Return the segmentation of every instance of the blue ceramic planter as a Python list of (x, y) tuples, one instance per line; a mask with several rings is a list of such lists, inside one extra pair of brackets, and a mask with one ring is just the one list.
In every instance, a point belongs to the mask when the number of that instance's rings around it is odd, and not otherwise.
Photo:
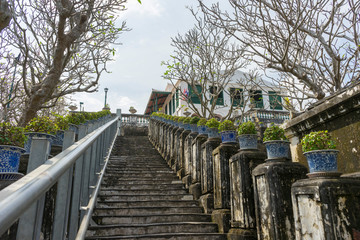
[(55, 136), (57, 137), (54, 140), (53, 145), (56, 146), (61, 146), (62, 148), (64, 136), (64, 132), (63, 130), (59, 130), (59, 132), (58, 130)]
[(307, 159), (308, 164), (310, 173), (319, 172), (336, 172), (337, 170), (337, 156), (339, 151), (337, 150), (329, 149), (327, 150), (318, 150), (306, 152), (304, 154)]
[(184, 131), (185, 130), (191, 130), (190, 124), (183, 124)]
[(218, 128), (209, 128), (207, 129), (208, 135), (208, 137), (211, 138), (220, 138), (220, 134), (219, 133)]
[(282, 159), (290, 159), (290, 142), (288, 141), (279, 140), (276, 140), (272, 141), (268, 141), (264, 142), (266, 148), (268, 161), (269, 160)]
[(198, 131), (200, 135), (207, 135), (208, 134), (207, 129), (208, 128), (204, 125), (200, 126), (196, 126), (198, 127)]
[(190, 124), (191, 131), (194, 132), (198, 132), (198, 129), (197, 124)]
[(25, 153), (29, 154), (30, 152), (30, 151), (32, 140), (35, 137), (40, 138), (44, 138), (49, 139), (50, 142), (49, 153), (50, 154), (52, 143), (56, 140), (56, 136), (50, 134), (34, 132), (28, 132), (24, 134), (27, 136), (27, 140), (24, 145)]
[(219, 134), (221, 134), (221, 137), (222, 143), (235, 143), (237, 142), (236, 137), (236, 131), (234, 130), (230, 130), (232, 131), (223, 131)]
[(257, 149), (257, 134), (241, 134), (243, 135), (239, 135), (238, 137), (240, 148), (241, 150), (252, 149)]
[(19, 147), (13, 146), (4, 145), (0, 145), (0, 172), (18, 172), (18, 171), (20, 160), (21, 155), (25, 153), (25, 149)]

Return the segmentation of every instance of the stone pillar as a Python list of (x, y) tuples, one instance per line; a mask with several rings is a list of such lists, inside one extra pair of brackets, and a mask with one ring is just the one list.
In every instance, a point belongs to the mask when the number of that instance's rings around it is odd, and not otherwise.
[(222, 144), (213, 151), (214, 166), (213, 164), (214, 195), (214, 209), (212, 213), (212, 218), (214, 222), (218, 224), (220, 234), (221, 233), (225, 233), (229, 231), (230, 227), (230, 220), (231, 216), (230, 209), (230, 180), (229, 161), (232, 156), (237, 153), (239, 148), (238, 144)]
[(175, 158), (177, 149), (175, 148), (176, 142), (176, 133), (179, 128), (178, 127), (174, 127), (171, 129), (170, 136), (170, 146), (169, 155), (168, 164), (171, 168), (173, 166), (175, 162)]
[(200, 165), (201, 177), (200, 175), (201, 183), (201, 191), (202, 195), (200, 198), (200, 204), (203, 208), (205, 213), (211, 213), (214, 208), (213, 185), (213, 156), (212, 154), (213, 150), (217, 148), (221, 143), (221, 138), (208, 138), (208, 140), (201, 145), (201, 156)]
[(191, 144), (192, 144), (192, 154), (191, 180), (191, 184), (189, 187), (189, 192), (193, 195), (195, 200), (198, 200), (201, 195), (201, 176), (200, 178), (201, 172), (200, 168), (201, 156), (201, 146), (207, 139), (207, 135), (197, 135), (193, 140)]
[(172, 168), (176, 173), (180, 168), (180, 137), (182, 133), (184, 130), (184, 128), (179, 127), (176, 131), (174, 135), (174, 149), (173, 153), (174, 163), (172, 166)]
[(253, 171), (254, 196), (255, 200), (255, 208), (257, 228), (257, 233), (258, 239), (266, 239), (289, 240), (295, 239), (295, 230), (291, 197), (291, 185), (298, 180), (306, 177), (307, 168), (299, 163), (291, 162), (284, 159), (280, 159), (278, 160), (268, 160), (266, 163), (258, 165)]
[(188, 189), (191, 184), (192, 160), (193, 162), (192, 149), (192, 143), (198, 134), (197, 132), (190, 132), (185, 139), (184, 144), (184, 157), (183, 161), (184, 171), (185, 176), (182, 179), (183, 182), (186, 188)]
[(317, 177), (300, 180), (293, 184), (291, 191), (295, 223), (295, 232), (297, 240), (313, 239), (324, 240), (347, 239), (360, 239), (360, 179), (329, 177)]
[(266, 153), (256, 150), (240, 150), (239, 152), (230, 158), (230, 182), (231, 196), (230, 200), (231, 206), (231, 228), (228, 234), (228, 239), (254, 240), (257, 240), (254, 194), (252, 176), (252, 172), (255, 167), (263, 163), (266, 158)]
[(166, 138), (167, 136), (167, 142), (165, 154), (165, 159), (167, 163), (170, 159), (171, 143), (172, 145), (171, 140), (172, 131), (174, 128), (175, 127), (171, 124), (170, 123), (168, 128)]
[(179, 144), (177, 162), (177, 170), (178, 168), (177, 174), (180, 180), (181, 179), (185, 176), (185, 140), (186, 138), (190, 133), (192, 131), (188, 130), (183, 130), (179, 138)]
[(171, 125), (167, 123), (166, 123), (163, 128), (164, 129), (163, 132), (163, 145), (161, 154), (164, 159), (166, 160), (167, 151), (168, 147), (168, 137), (169, 129)]

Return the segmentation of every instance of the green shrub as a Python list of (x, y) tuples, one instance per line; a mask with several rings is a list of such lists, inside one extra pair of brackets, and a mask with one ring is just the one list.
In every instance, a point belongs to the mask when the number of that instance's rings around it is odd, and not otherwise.
[(264, 132), (264, 136), (263, 141), (266, 142), (264, 141), (282, 140), (287, 140), (284, 129), (283, 129), (276, 125), (272, 124), (271, 126), (267, 128)]
[(326, 131), (322, 131), (312, 132), (304, 136), (301, 141), (302, 148), (303, 152), (313, 151), (316, 150), (331, 149), (335, 149), (336, 145), (329, 134), (327, 130)]
[(200, 119), (199, 117), (195, 116), (191, 118), (190, 123), (191, 124), (197, 124)]
[(236, 126), (234, 124), (231, 120), (226, 120), (220, 123), (218, 128), (219, 130), (219, 132), (225, 131), (236, 130)]
[(249, 121), (247, 122), (245, 122), (239, 125), (238, 130), (238, 135), (249, 134), (255, 134), (257, 133), (255, 124), (253, 122)]
[(190, 124), (191, 118), (189, 117), (185, 117), (183, 121), (184, 124)]
[(69, 128), (69, 122), (67, 118), (60, 115), (55, 114), (54, 117), (55, 115), (55, 123), (61, 131), (62, 130), (68, 130)]
[(197, 123), (198, 126), (205, 126), (207, 122), (207, 119), (203, 118), (201, 118)]
[(212, 118), (208, 120), (206, 124), (207, 127), (210, 128), (218, 128), (220, 123), (219, 122), (219, 121), (214, 118)]
[(25, 132), (37, 132), (51, 134), (55, 134), (59, 129), (55, 122), (50, 119), (49, 117), (45, 116), (41, 117), (37, 117), (32, 119), (25, 127)]
[(7, 122), (3, 122), (1, 123), (0, 124), (0, 145), (8, 145), (20, 147), (24, 147), (24, 144), (26, 140), (26, 136), (24, 134), (24, 128), (20, 127), (16, 127), (11, 124)]
[(183, 122), (185, 118), (185, 117), (182, 116), (178, 118), (178, 122), (180, 123), (184, 123)]

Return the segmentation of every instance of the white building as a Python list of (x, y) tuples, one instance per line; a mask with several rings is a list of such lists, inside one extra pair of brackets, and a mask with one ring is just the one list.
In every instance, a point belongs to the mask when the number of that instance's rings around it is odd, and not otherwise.
[[(265, 81), (260, 81), (253, 83), (251, 87), (238, 83), (238, 79), (246, 77), (243, 72), (237, 71), (225, 88), (218, 96), (214, 113), (219, 118), (226, 116), (229, 111), (231, 105), (233, 105), (234, 109), (239, 109), (233, 111), (232, 117), (238, 117), (242, 114), (248, 114), (251, 112), (266, 112), (271, 117), (268, 113), (273, 113), (273, 116), (278, 115), (284, 115), (288, 116), (288, 111), (284, 109), (282, 105), (284, 101), (280, 96), (284, 94), (283, 90)], [(185, 109), (192, 114), (195, 113), (190, 109), (188, 101), (191, 101), (196, 108), (200, 109), (200, 101), (198, 96), (193, 93), (190, 85), (183, 81), (179, 80), (175, 83), (175, 86), (169, 83), (164, 91), (153, 90), (144, 114), (151, 114), (151, 112), (156, 111), (161, 108), (164, 113), (171, 115), (184, 116)], [(251, 105), (249, 100), (250, 96), (254, 100)], [(201, 85), (198, 86), (198, 91), (201, 92)], [(203, 91), (208, 93), (210, 96), (209, 91)], [(285, 117), (281, 117), (279, 118), (288, 119)], [(207, 99), (211, 99), (209, 95)]]

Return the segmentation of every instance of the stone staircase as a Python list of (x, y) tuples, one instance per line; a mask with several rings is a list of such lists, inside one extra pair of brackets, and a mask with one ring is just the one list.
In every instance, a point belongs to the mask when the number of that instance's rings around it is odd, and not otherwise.
[(146, 136), (126, 136), (118, 138), (110, 159), (96, 207), (93, 214), (94, 224), (88, 228), (86, 239), (202, 239), (226, 239), (226, 235), (217, 233), (218, 229), (216, 224), (211, 223), (211, 215), (205, 214), (180, 181), (153, 147)]

